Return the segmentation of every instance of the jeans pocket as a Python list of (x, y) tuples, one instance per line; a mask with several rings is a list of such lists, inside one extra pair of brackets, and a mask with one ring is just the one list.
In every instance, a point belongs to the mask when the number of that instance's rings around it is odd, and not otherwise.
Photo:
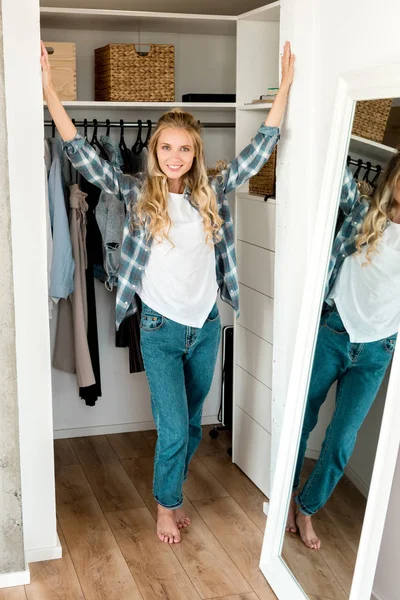
[(217, 304), (218, 303), (215, 303), (212, 309), (207, 318), (207, 322), (211, 322), (216, 321), (219, 317), (219, 310)]
[(324, 320), (324, 324), (328, 329), (334, 333), (339, 334), (345, 334), (347, 333), (339, 314), (335, 311), (331, 311), (333, 312), (328, 313)]
[(140, 329), (147, 331), (152, 331), (160, 329), (164, 324), (164, 317), (160, 314), (155, 311), (144, 305), (142, 311), (140, 322)]

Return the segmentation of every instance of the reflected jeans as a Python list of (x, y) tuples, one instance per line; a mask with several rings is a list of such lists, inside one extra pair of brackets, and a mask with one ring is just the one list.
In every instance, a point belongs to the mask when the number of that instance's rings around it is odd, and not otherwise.
[(201, 420), (204, 402), (211, 386), (220, 342), (221, 328), (218, 308), (215, 304), (202, 328), (189, 327), (168, 319), (143, 303), (140, 326), (141, 332), (141, 349), (146, 373), (150, 387), (152, 411), (158, 434), (154, 463), (153, 493), (157, 502), (166, 508), (175, 509), (182, 505), (183, 500), (182, 489), (183, 483), (187, 477), (189, 464), (202, 438)]
[(367, 343), (351, 343), (349, 336), (336, 309), (330, 309), (321, 319), (316, 348), (296, 467), (293, 490), (299, 489), (300, 477), (309, 436), (317, 423), (319, 411), (332, 384), (337, 381), (335, 409), (326, 433), (318, 461), (300, 493), (294, 498), (300, 510), (305, 515), (313, 515), (326, 503), (343, 474), (346, 465), (353, 452), (358, 432), (373, 403), (390, 362), (395, 348), (397, 334), (381, 340)]

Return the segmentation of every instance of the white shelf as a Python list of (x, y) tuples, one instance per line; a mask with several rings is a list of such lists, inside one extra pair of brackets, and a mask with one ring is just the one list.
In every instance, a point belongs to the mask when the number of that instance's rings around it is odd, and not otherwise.
[(270, 198), (266, 201), (265, 201), (263, 196), (254, 195), (247, 193), (243, 192), (239, 192), (235, 194), (237, 198), (240, 199), (255, 201), (265, 203), (276, 204), (276, 199), (274, 198)]
[(265, 110), (263, 111), (268, 111), (272, 107), (272, 103), (264, 103), (260, 104), (237, 104), (237, 109), (239, 110), (260, 111)]
[(280, 19), (280, 2), (278, 1), (265, 6), (256, 9), (243, 14), (238, 17), (239, 20), (260, 21), (271, 21), (278, 22)]
[(397, 151), (396, 149), (370, 140), (357, 136), (351, 134), (349, 153), (354, 152), (363, 156), (365, 156), (375, 161), (388, 162), (390, 159)]
[[(147, 110), (162, 110), (177, 107), (183, 108), (189, 110), (194, 109), (212, 111), (210, 110), (221, 111), (234, 111), (236, 107), (236, 103), (200, 103), (178, 102), (122, 102), (76, 101), (63, 101), (62, 104), (67, 108), (82, 108), (105, 109), (124, 109), (139, 108)], [(45, 102), (43, 106), (47, 107)]]
[(41, 28), (119, 31), (145, 31), (149, 32), (158, 31), (162, 32), (203, 34), (214, 35), (225, 35), (236, 36), (237, 16), (191, 14), (175, 13), (161, 13), (141, 11), (110, 10), (96, 9), (71, 8), (40, 7)]

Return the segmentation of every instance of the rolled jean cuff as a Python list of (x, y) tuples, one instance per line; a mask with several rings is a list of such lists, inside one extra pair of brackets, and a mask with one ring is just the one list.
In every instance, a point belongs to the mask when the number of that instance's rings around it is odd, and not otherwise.
[(175, 504), (171, 505), (169, 505), (165, 504), (158, 499), (157, 496), (154, 495), (156, 502), (163, 507), (172, 510), (181, 507), (183, 504), (183, 497), (181, 501)]
[(312, 516), (314, 513), (309, 510), (300, 500), (299, 497), (301, 495), (298, 495), (294, 497), (295, 502), (299, 508), (299, 512), (300, 512), (304, 515), (308, 516)]

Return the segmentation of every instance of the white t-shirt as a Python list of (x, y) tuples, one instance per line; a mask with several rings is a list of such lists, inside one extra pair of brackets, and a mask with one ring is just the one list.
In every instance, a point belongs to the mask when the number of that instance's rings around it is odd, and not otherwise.
[(182, 194), (169, 193), (168, 211), (172, 224), (168, 235), (169, 239), (164, 238), (161, 243), (153, 239), (149, 261), (143, 276), (138, 293), (143, 302), (167, 318), (184, 325), (199, 328), (203, 326), (216, 300), (218, 288), (216, 277), (216, 270), (214, 246), (206, 243), (206, 236), (203, 220), (200, 214)]
[(400, 324), (400, 224), (390, 222), (383, 234), (378, 246), (378, 252), (372, 255), (370, 264), (362, 266), (366, 261), (366, 246), (360, 254), (356, 253), (346, 258), (341, 268), (333, 289), (330, 294), (328, 300), (333, 299), (352, 343), (362, 343), (376, 341), (390, 336), (397, 332)]

